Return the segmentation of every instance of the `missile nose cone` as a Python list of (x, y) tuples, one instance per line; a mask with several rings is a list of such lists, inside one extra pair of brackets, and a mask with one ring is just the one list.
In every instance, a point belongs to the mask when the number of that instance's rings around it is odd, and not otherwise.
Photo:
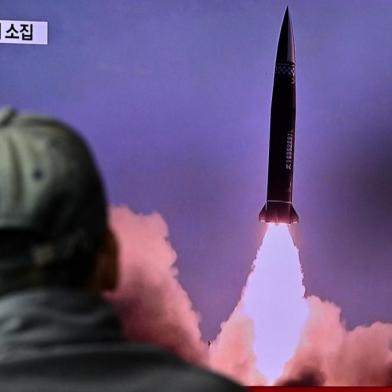
[(294, 37), (292, 27), (291, 20), (288, 7), (287, 6), (283, 21), (280, 34), (277, 53), (277, 62), (290, 62), (295, 63), (295, 54)]

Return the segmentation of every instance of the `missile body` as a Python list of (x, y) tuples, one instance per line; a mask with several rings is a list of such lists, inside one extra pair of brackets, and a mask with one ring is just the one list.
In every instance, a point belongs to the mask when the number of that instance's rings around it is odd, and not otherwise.
[(270, 126), (269, 164), (268, 169), (267, 201), (260, 213), (259, 218), (263, 222), (285, 223), (289, 224), (298, 222), (298, 216), (292, 205), (295, 131), (296, 100), (295, 95), (295, 51), (293, 35), (289, 12), (287, 7), (282, 25), (279, 40), (276, 60), (272, 100)]

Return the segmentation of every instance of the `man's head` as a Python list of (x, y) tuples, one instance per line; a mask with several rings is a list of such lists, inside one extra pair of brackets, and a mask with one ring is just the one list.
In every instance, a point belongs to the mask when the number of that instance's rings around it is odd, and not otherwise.
[(70, 127), (54, 119), (32, 115), (19, 114), (9, 108), (0, 112), (0, 293), (38, 286), (66, 286), (83, 287), (96, 292), (114, 288), (116, 280), (116, 241), (108, 228), (104, 190), (94, 160), (85, 143)]

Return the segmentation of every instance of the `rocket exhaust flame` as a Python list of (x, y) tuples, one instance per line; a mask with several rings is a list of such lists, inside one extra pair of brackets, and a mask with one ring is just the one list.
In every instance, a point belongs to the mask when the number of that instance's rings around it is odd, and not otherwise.
[(248, 279), (242, 298), (244, 311), (247, 316), (254, 322), (254, 338), (253, 349), (257, 359), (256, 364), (258, 371), (264, 375), (270, 383), (276, 380), (282, 373), (285, 364), (294, 354), (301, 338), (308, 316), (308, 308), (304, 295), (305, 289), (302, 282), (303, 277), (300, 264), (298, 250), (295, 246), (288, 230), (287, 224), (269, 225), (261, 247), (260, 247), (254, 262), (254, 268)]

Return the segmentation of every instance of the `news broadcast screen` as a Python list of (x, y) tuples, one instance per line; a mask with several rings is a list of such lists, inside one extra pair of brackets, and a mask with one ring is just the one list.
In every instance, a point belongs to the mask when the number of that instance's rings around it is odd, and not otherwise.
[(2, 0), (0, 10), (0, 104), (23, 110), (50, 115), (73, 125), (89, 143), (104, 179), (110, 223), (120, 245), (120, 286), (108, 299), (112, 302), (128, 339), (162, 346), (185, 360), (225, 376), (245, 386), (387, 386), (392, 384), (392, 238), (392, 2), (388, 0), (258, 0), (86, 0), (57, 2), (50, 0)]

